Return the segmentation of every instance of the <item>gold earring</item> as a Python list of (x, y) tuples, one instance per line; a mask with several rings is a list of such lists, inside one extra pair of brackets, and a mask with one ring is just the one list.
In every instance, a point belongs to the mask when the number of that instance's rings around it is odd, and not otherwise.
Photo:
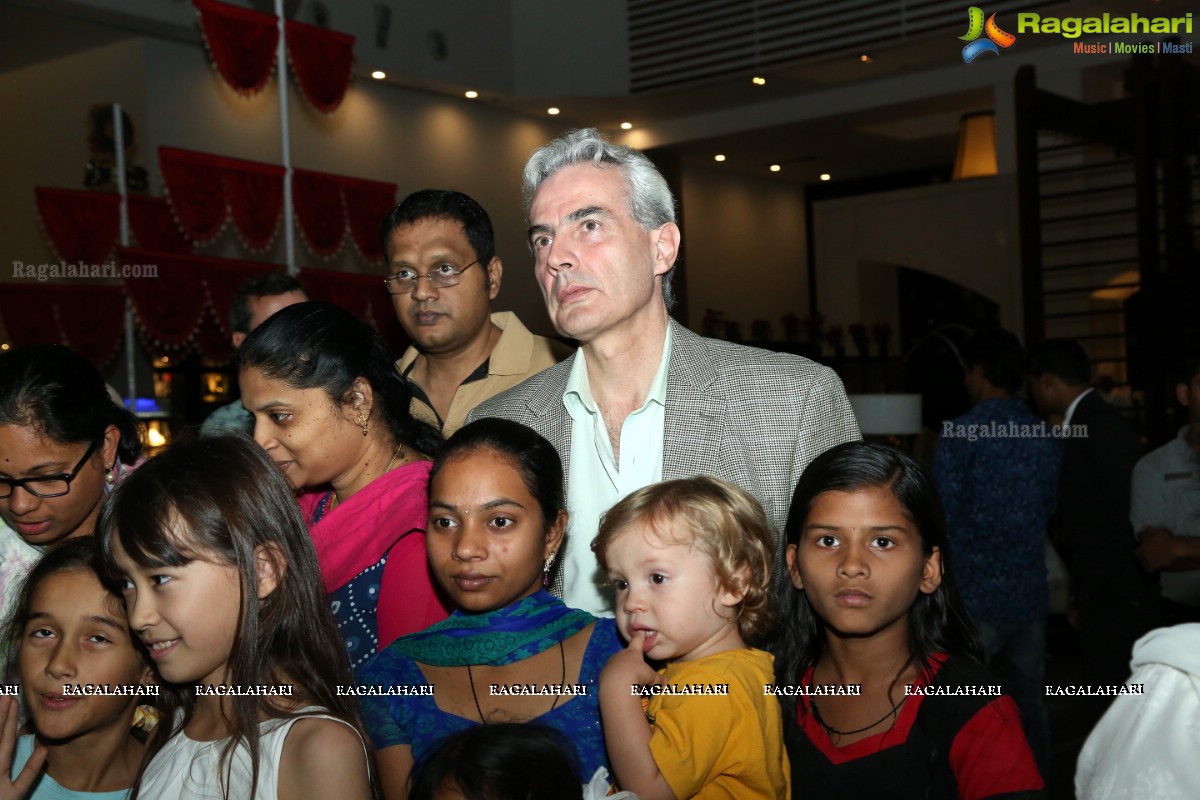
[(368, 416), (363, 412), (359, 412), (355, 419), (355, 424), (361, 427), (363, 436), (366, 437), (368, 434)]

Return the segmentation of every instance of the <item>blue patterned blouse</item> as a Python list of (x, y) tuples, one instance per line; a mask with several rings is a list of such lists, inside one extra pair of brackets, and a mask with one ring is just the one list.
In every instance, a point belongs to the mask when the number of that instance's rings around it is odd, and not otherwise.
[[(344, 642), (352, 670), (358, 670), (379, 650), (378, 624), (376, 615), (383, 572), (387, 559), (387, 554), (376, 563), (360, 573), (347, 583), (328, 595), (331, 611)], [(320, 520), (326, 512), (332, 491), (321, 500), (315, 510), (314, 523)]]

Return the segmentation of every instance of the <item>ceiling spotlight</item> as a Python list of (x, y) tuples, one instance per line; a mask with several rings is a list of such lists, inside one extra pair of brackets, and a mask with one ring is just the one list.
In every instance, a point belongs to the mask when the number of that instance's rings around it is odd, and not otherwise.
[(552, 116), (560, 114), (560, 109), (557, 107), (551, 107), (547, 109), (547, 113)]
[(778, 164), (774, 164), (770, 165), (769, 170), (773, 172), (777, 172), (781, 171), (781, 166)]
[(718, 154), (714, 156), (714, 160), (718, 162), (723, 162), (726, 160), (726, 156), (723, 154)]
[(623, 130), (631, 130), (634, 125), (630, 122), (622, 122), (619, 127)]
[(752, 78), (752, 83), (759, 86), (763, 86), (766, 85), (766, 81), (765, 77), (756, 76)]
[(828, 173), (821, 173), (818, 178), (822, 181), (830, 181), (832, 176)]
[(371, 73), (371, 77), (377, 80), (382, 80), (386, 78), (386, 73), (380, 70), (376, 70)]
[(476, 99), (479, 95), (477, 91), (473, 90), (467, 90), (463, 95), (468, 99)]
[(870, 55), (863, 53), (865, 54), (860, 55), (860, 61), (863, 63), (873, 63), (873, 59)]

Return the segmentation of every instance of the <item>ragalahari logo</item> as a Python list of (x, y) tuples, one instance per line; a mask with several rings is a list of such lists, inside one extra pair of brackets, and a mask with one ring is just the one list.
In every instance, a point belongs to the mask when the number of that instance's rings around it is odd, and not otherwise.
[[(985, 25), (983, 9), (971, 6), (968, 10), (969, 20), (969, 31), (960, 40), (970, 42), (963, 48), (962, 55), (965, 63), (970, 63), (981, 54), (988, 52), (999, 55), (999, 48), (1008, 48), (1016, 41), (1015, 36), (1002, 30), (995, 21), (995, 13), (988, 17)], [(987, 39), (980, 38), (985, 32)]]

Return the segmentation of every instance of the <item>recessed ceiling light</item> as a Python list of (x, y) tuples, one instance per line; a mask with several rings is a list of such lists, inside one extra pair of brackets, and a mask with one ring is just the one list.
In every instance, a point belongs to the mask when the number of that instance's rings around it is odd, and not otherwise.
[(723, 162), (726, 160), (726, 156), (723, 154), (718, 154), (714, 156), (714, 160), (718, 162)]
[(371, 73), (371, 77), (377, 80), (382, 80), (386, 78), (386, 73), (380, 70), (376, 70)]
[(468, 99), (476, 99), (479, 95), (477, 91), (473, 90), (467, 90), (463, 95)]
[(821, 173), (819, 177), (820, 181), (830, 181), (832, 176), (828, 173)]
[(560, 114), (560, 109), (557, 107), (551, 107), (546, 110), (549, 115), (556, 115)]
[(759, 86), (762, 86), (766, 84), (766, 77), (756, 76), (752, 78), (752, 83)]
[(631, 130), (634, 125), (630, 122), (622, 122), (619, 127), (623, 130)]
[(863, 63), (868, 63), (868, 64), (873, 62), (873, 58), (868, 54), (864, 54), (860, 55), (860, 61)]
[(769, 170), (773, 172), (777, 172), (781, 171), (781, 166), (778, 164), (774, 164), (770, 165)]

